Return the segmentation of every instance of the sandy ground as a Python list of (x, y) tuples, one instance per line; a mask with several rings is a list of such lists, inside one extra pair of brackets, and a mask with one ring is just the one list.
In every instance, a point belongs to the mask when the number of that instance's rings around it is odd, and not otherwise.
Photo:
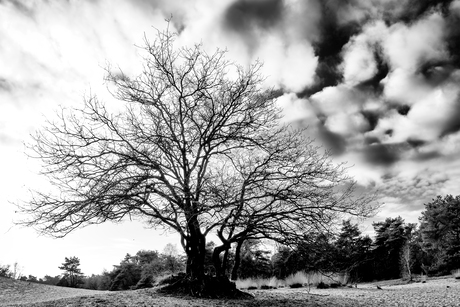
[[(154, 289), (147, 289), (132, 291), (117, 292), (95, 291), (79, 289), (73, 289), (24, 283), (16, 281), (7, 282), (0, 280), (0, 306), (69, 307), (86, 306), (90, 307), (103, 306), (127, 307), (142, 306), (162, 306), (171, 307), (176, 306), (193, 307), (216, 306), (228, 307), (241, 306), (263, 307), (286, 306), (394, 306), (460, 306), (460, 282), (452, 278), (429, 280), (425, 283), (416, 283), (404, 285), (391, 285), (383, 283), (367, 284), (361, 284), (356, 288), (324, 289), (306, 288), (292, 289), (286, 288), (270, 290), (259, 290), (247, 291), (256, 297), (251, 300), (221, 300), (199, 299), (187, 297), (176, 297), (160, 294)], [(382, 290), (376, 289), (376, 284), (381, 286)]]

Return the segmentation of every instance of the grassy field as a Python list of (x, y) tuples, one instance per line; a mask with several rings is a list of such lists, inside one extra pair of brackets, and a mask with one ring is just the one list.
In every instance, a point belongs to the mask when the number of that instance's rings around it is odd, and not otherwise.
[[(330, 306), (334, 307), (345, 306), (460, 306), (460, 281), (451, 276), (442, 278), (430, 279), (425, 283), (407, 283), (397, 280), (366, 284), (359, 284), (357, 288), (340, 287), (342, 288), (317, 289), (312, 287), (291, 288), (287, 285), (276, 289), (264, 290), (246, 290), (253, 295), (254, 299), (236, 300), (198, 299), (187, 296), (177, 296), (161, 294), (155, 289), (146, 289), (131, 291), (112, 292), (65, 288), (0, 278), (0, 306), (63, 307), (103, 307), (107, 306), (124, 307), (144, 306), (183, 307), (194, 307), (217, 306), (225, 307), (246, 306), (257, 307), (292, 306)], [(292, 277), (292, 282), (300, 282), (310, 276), (310, 282), (313, 276), (299, 275)], [(266, 280), (265, 282), (277, 282), (274, 280)], [(253, 281), (263, 283), (261, 279)], [(380, 286), (382, 290), (377, 289), (376, 285)]]

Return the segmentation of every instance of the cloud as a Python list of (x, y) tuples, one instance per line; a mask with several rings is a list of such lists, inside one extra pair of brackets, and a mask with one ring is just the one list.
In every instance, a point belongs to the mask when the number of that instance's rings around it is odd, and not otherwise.
[(341, 67), (343, 71), (344, 83), (350, 85), (354, 86), (373, 79), (379, 72), (383, 68), (381, 64), (382, 60), (378, 54), (379, 50), (378, 45), (379, 42), (385, 34), (386, 30), (386, 26), (381, 22), (375, 22), (364, 27), (361, 33), (351, 38), (349, 42), (343, 47), (342, 52), (343, 61)]
[(445, 22), (443, 17), (439, 13), (435, 13), (408, 26), (402, 23), (398, 23), (388, 28), (388, 35), (383, 42), (383, 48), (392, 69), (400, 68), (407, 71), (414, 72), (420, 67), (421, 63), (428, 61), (437, 61), (446, 59), (447, 55), (444, 40), (444, 36)]
[(237, 0), (229, 6), (224, 16), (225, 25), (231, 30), (239, 32), (244, 35), (248, 35), (254, 28), (267, 29), (274, 27), (281, 22), (284, 6), (282, 0)]

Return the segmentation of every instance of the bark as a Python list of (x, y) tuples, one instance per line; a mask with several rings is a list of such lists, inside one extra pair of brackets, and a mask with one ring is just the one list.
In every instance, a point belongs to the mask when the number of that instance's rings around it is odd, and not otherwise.
[(192, 217), (189, 221), (189, 235), (186, 239), (186, 252), (187, 256), (186, 273), (188, 277), (192, 280), (202, 281), (204, 278), (204, 264), (206, 252), (206, 239), (200, 230), (198, 222), (196, 217)]
[(220, 279), (226, 278), (225, 273), (225, 266), (223, 265), (223, 261), (221, 261), (220, 256), (221, 253), (228, 250), (231, 247), (227, 244), (223, 244), (214, 248), (213, 254), (212, 256), (213, 264), (215, 268), (216, 272), (216, 276), (219, 280)]
[(233, 281), (237, 280), (239, 267), (240, 265), (241, 259), (240, 254), (243, 242), (245, 241), (243, 240), (241, 240), (237, 242), (237, 246), (235, 252), (235, 258), (234, 265), (232, 269), (231, 278)]

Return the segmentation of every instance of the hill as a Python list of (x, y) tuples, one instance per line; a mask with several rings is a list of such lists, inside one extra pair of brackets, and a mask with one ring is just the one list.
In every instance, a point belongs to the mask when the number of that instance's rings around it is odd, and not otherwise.
[(19, 304), (29, 305), (33, 303), (49, 301), (65, 298), (99, 295), (108, 293), (108, 291), (99, 291), (82, 289), (68, 288), (42, 284), (17, 280), (1, 277), (0, 278), (0, 306), (7, 306)]

